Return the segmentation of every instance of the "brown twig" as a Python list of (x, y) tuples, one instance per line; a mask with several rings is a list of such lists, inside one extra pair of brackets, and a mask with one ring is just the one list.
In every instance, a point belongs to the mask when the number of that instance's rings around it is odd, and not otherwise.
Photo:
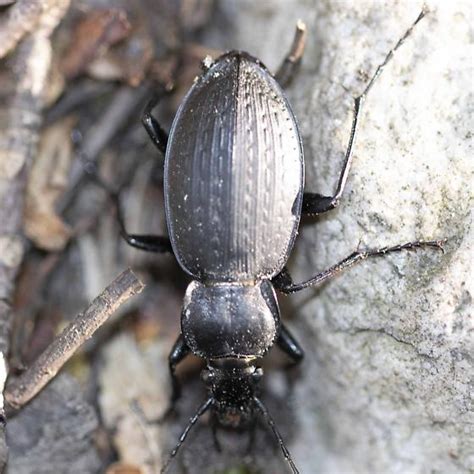
[(293, 70), (300, 65), (304, 51), (306, 42), (307, 30), (305, 23), (301, 20), (298, 20), (292, 45), (289, 52), (286, 56), (283, 63), (275, 75), (279, 83), (285, 87), (289, 86), (294, 75)]
[(42, 390), (45, 385), (52, 379), (82, 344), (93, 335), (96, 330), (126, 301), (132, 296), (141, 292), (144, 286), (129, 268), (116, 278), (92, 303), (86, 310), (78, 315), (53, 341), (31, 366), (20, 376), (9, 381), (5, 393), (5, 400), (13, 409), (18, 409), (27, 403)]

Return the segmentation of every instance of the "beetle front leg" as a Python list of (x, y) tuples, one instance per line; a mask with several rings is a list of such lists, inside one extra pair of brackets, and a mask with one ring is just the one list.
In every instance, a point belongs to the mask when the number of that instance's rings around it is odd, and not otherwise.
[(142, 123), (151, 139), (160, 152), (164, 154), (166, 153), (166, 148), (168, 140), (168, 135), (166, 131), (162, 128), (151, 112), (157, 105), (163, 94), (158, 94), (149, 101), (145, 107), (144, 111), (142, 115)]
[(304, 193), (302, 209), (302, 214), (315, 215), (323, 213), (333, 209), (338, 206), (340, 200), (346, 184), (352, 160), (352, 154), (357, 132), (362, 106), (367, 96), (373, 85), (391, 59), (397, 50), (411, 33), (416, 24), (424, 17), (426, 12), (423, 9), (416, 20), (400, 39), (399, 39), (394, 48), (389, 51), (384, 60), (377, 68), (373, 76), (372, 76), (362, 94), (354, 99), (353, 118), (350, 135), (343, 166), (334, 195), (330, 196), (325, 196), (315, 193)]
[(306, 26), (300, 19), (297, 23), (294, 39), (290, 50), (275, 75), (275, 78), (282, 88), (288, 87), (290, 85), (299, 69), (304, 51), (307, 31)]
[(182, 334), (181, 333), (173, 346), (168, 358), (170, 375), (172, 383), (171, 408), (179, 398), (181, 393), (181, 389), (176, 373), (176, 367), (184, 358), (190, 354), (190, 350), (186, 343)]
[[(353, 146), (355, 141), (359, 120), (362, 103), (368, 93), (369, 87), (367, 87), (363, 94), (355, 99), (354, 104), (353, 120), (351, 130), (348, 147), (346, 151), (344, 163), (339, 178), (336, 191), (333, 196), (326, 196), (316, 193), (303, 193), (302, 214), (311, 215), (317, 215), (333, 209), (338, 206), (346, 184), (352, 161), (353, 153)], [(369, 84), (371, 86), (372, 80)]]
[(280, 333), (277, 339), (276, 343), (280, 349), (288, 355), (294, 364), (300, 363), (304, 357), (304, 352), (303, 350), (297, 341), (289, 331), (286, 326), (282, 324), (280, 329)]
[(435, 241), (416, 241), (398, 245), (391, 247), (362, 251), (356, 251), (335, 265), (324, 271), (317, 274), (304, 282), (296, 284), (292, 282), (290, 275), (285, 269), (273, 279), (273, 283), (276, 289), (284, 293), (288, 294), (300, 291), (311, 286), (316, 286), (332, 278), (346, 269), (354, 265), (371, 257), (377, 257), (384, 256), (390, 253), (406, 250), (414, 250), (420, 248), (433, 248), (439, 250), (444, 251), (443, 246), (446, 240), (437, 240)]

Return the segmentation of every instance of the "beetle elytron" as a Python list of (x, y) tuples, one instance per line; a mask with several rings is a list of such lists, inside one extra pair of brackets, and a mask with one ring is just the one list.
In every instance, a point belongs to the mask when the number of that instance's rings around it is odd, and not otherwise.
[(143, 124), (154, 143), (165, 156), (164, 191), (169, 239), (165, 237), (127, 234), (119, 207), (119, 220), (123, 236), (130, 245), (151, 252), (173, 252), (181, 266), (193, 279), (186, 292), (181, 319), (181, 333), (168, 358), (173, 384), (173, 402), (180, 394), (175, 372), (176, 365), (191, 353), (205, 359), (207, 368), (201, 374), (210, 394), (189, 422), (163, 468), (164, 472), (184, 441), (189, 431), (203, 413), (211, 409), (214, 420), (226, 426), (238, 426), (248, 423), (258, 414), (269, 424), (293, 473), (298, 471), (272, 419), (259, 397), (258, 383), (263, 373), (257, 362), (275, 344), (297, 363), (303, 358), (303, 351), (281, 320), (275, 290), (291, 293), (325, 281), (344, 269), (366, 258), (402, 250), (423, 247), (442, 248), (442, 241), (418, 241), (392, 247), (353, 253), (336, 265), (300, 284), (293, 283), (285, 267), (295, 239), (302, 214), (319, 214), (337, 207), (344, 189), (352, 159), (352, 152), (362, 104), (373, 84), (393, 55), (424, 15), (423, 11), (386, 57), (360, 96), (355, 99), (353, 121), (344, 163), (334, 196), (304, 193), (304, 166), (302, 142), (294, 115), (282, 89), (291, 81), (300, 62), (304, 47), (305, 27), (299, 22), (293, 46), (275, 77), (260, 61), (244, 52), (232, 51), (213, 61), (203, 61), (203, 74), (197, 79), (180, 106), (168, 136), (151, 114), (158, 100), (151, 100), (144, 111)]

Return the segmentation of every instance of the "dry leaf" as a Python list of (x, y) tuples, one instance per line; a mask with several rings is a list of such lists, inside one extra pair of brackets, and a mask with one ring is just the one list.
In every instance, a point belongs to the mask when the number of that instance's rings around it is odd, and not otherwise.
[(134, 87), (138, 86), (143, 80), (154, 57), (154, 47), (152, 38), (146, 21), (138, 19), (133, 22), (133, 26), (127, 39), (120, 44), (94, 60), (89, 66), (87, 71), (89, 75), (97, 79), (104, 80), (121, 80)]
[(130, 30), (130, 25), (125, 11), (120, 9), (108, 9), (106, 10), (95, 10), (89, 13), (77, 26), (72, 37), (71, 43), (62, 62), (62, 69), (66, 77), (70, 79), (77, 77), (85, 71), (93, 60), (105, 53), (111, 45), (115, 44), (127, 37)]
[(67, 187), (69, 171), (72, 158), (72, 148), (69, 137), (76, 119), (70, 118), (48, 128), (43, 133), (40, 140), (38, 155), (32, 167), (27, 186), (25, 209), (25, 233), (39, 248), (50, 251), (57, 251), (63, 249), (71, 234), (71, 229), (55, 212), (55, 202)]
[(104, 425), (113, 435), (113, 441), (120, 462), (139, 467), (144, 474), (153, 474), (157, 472), (162, 461), (162, 455), (160, 439), (163, 426), (156, 422), (162, 417), (169, 405), (170, 387), (166, 359), (167, 345), (159, 341), (142, 346), (138, 345), (131, 334), (121, 334), (110, 341), (102, 350), (103, 362), (99, 374), (99, 404)]

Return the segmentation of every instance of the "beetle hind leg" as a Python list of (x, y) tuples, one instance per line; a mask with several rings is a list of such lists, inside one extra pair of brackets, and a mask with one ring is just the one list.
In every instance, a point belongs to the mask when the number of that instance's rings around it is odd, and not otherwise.
[(274, 77), (283, 88), (288, 87), (291, 83), (298, 72), (305, 47), (307, 31), (306, 26), (300, 19), (297, 23), (295, 34), (292, 45), (289, 52), (285, 57)]
[(300, 291), (311, 286), (317, 286), (339, 274), (344, 270), (349, 268), (358, 263), (373, 257), (381, 257), (391, 253), (399, 252), (407, 250), (414, 250), (422, 248), (429, 248), (444, 251), (443, 246), (447, 240), (436, 240), (434, 241), (415, 241), (390, 247), (385, 247), (377, 249), (371, 249), (364, 251), (357, 250), (344, 259), (328, 269), (317, 274), (305, 281), (297, 284), (293, 283), (290, 275), (285, 269), (273, 279), (273, 283), (276, 289), (284, 293), (288, 294)]
[(168, 237), (152, 235), (129, 234), (126, 229), (124, 216), (120, 200), (120, 191), (115, 190), (107, 183), (103, 179), (98, 171), (95, 163), (89, 161), (85, 163), (84, 168), (86, 172), (101, 188), (105, 190), (111, 199), (117, 211), (117, 218), (121, 235), (130, 246), (146, 251), (158, 253), (173, 253), (170, 241)]

